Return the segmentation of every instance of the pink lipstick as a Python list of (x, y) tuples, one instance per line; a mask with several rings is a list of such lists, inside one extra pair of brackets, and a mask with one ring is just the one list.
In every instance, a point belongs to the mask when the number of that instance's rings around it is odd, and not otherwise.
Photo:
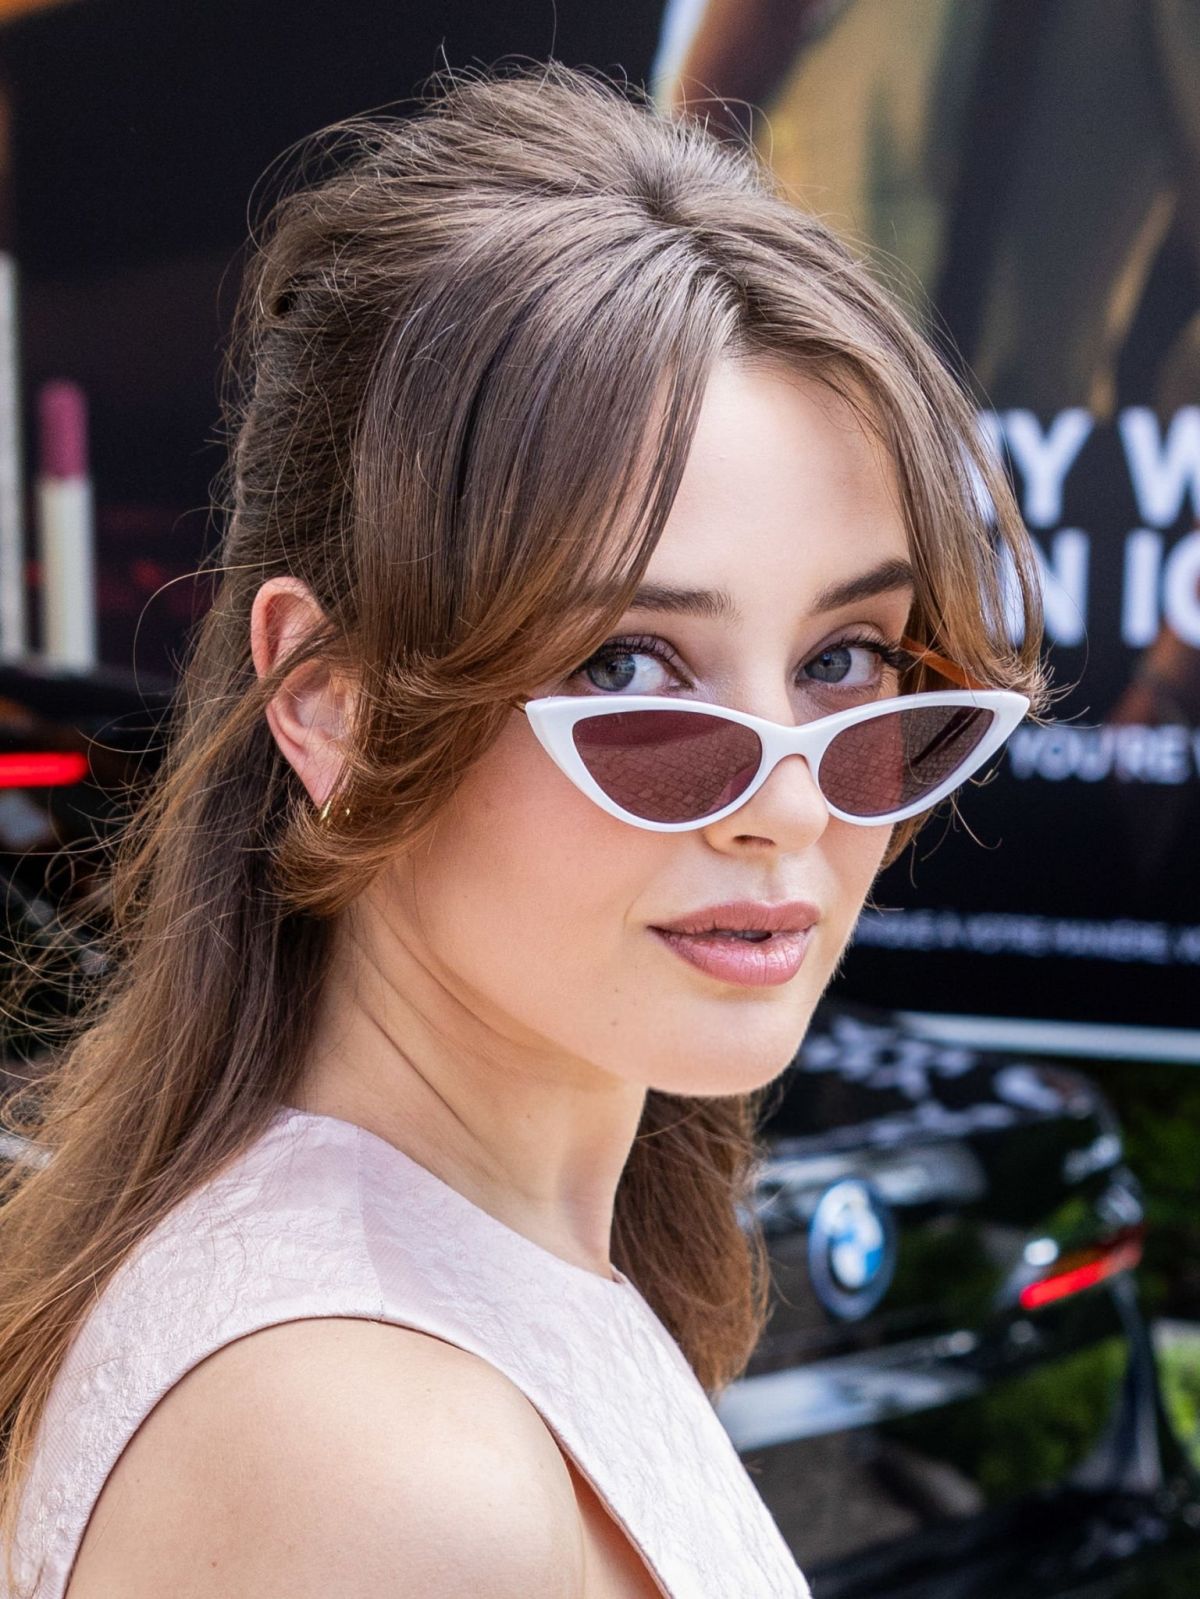
[(820, 914), (809, 902), (796, 901), (774, 904), (744, 901), (709, 907), (666, 924), (654, 926), (650, 930), (677, 955), (706, 974), (724, 982), (749, 987), (778, 985), (790, 980), (799, 971)]
[(62, 380), (45, 383), (39, 391), (40, 455), (37, 489), (38, 538), (41, 567), (42, 656), (60, 667), (85, 670), (95, 667), (97, 656), (93, 494), (87, 461), (87, 407), (83, 390), (73, 382)]

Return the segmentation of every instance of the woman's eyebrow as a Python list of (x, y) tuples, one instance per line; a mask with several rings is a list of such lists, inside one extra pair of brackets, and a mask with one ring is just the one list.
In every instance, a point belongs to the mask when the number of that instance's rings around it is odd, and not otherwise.
[(830, 585), (818, 593), (811, 607), (813, 615), (860, 602), (878, 595), (906, 588), (915, 588), (915, 571), (907, 559), (891, 558), (865, 573), (840, 583)]
[[(814, 616), (896, 590), (915, 587), (915, 574), (909, 561), (892, 558), (872, 569), (847, 580), (828, 586), (815, 596), (809, 613)], [(730, 595), (722, 590), (697, 590), (652, 583), (640, 586), (633, 596), (630, 609), (693, 615), (716, 620), (739, 621), (738, 609)]]
[(739, 612), (731, 597), (723, 590), (693, 590), (658, 584), (643, 584), (637, 589), (630, 603), (631, 609), (694, 615), (716, 620), (739, 621)]

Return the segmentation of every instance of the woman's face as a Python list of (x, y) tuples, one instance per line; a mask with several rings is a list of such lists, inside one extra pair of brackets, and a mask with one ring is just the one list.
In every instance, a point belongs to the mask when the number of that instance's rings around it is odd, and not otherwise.
[[(502, 736), (468, 774), (427, 846), (385, 874), (386, 918), (438, 984), (495, 1038), (578, 1067), (676, 1094), (720, 1095), (751, 1090), (777, 1075), (793, 1055), (838, 961), (887, 847), (890, 827), (858, 827), (830, 817), (802, 757), (787, 757), (746, 805), (706, 828), (674, 834), (642, 830), (607, 814), (567, 780), (539, 745), (524, 714), (516, 710)], [(652, 694), (715, 702), (783, 723), (798, 722), (898, 691), (896, 673), (872, 647), (898, 644), (913, 593), (902, 577), (909, 553), (892, 466), (843, 401), (818, 383), (765, 369), (722, 364), (711, 378), (679, 493), (644, 580), (655, 603), (630, 609), (608, 643), (573, 675), (540, 691), (595, 697)], [(798, 969), (780, 981), (748, 983), (712, 967), (695, 941), (675, 941), (658, 930), (735, 901), (769, 906), (806, 901), (817, 915)], [(831, 607), (829, 592), (883, 571), (883, 589)], [(721, 597), (677, 606), (662, 590)]]

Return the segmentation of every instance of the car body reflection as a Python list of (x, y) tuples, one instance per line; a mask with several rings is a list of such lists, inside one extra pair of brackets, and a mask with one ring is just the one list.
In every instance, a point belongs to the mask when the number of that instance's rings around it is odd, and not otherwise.
[[(767, 1154), (758, 1174), (754, 1204), (767, 1236), (775, 1291), (767, 1329), (746, 1375), (720, 1396), (717, 1411), (823, 1599), (881, 1599), (1129, 1594), (1151, 1599), (1200, 1590), (1200, 1490), (1162, 1413), (1154, 1361), (1131, 1270), (1140, 1253), (1144, 1219), (1140, 1185), (1125, 1163), (1119, 1126), (1086, 1075), (1033, 1061), (1001, 1058), (917, 1036), (891, 1015), (826, 1000), (783, 1080), (766, 1122)], [(857, 1183), (890, 1218), (895, 1248), (886, 1292), (861, 1316), (852, 1302), (881, 1264), (880, 1231), (864, 1209), (842, 1209), (824, 1246), (842, 1250), (842, 1275), (814, 1272), (814, 1227), (820, 1230), (823, 1195)]]

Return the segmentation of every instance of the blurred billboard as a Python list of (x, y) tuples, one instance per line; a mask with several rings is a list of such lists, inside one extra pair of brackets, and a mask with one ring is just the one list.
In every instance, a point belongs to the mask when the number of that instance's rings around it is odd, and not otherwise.
[(860, 923), (843, 978), (848, 993), (905, 1009), (980, 1018), (975, 1037), (998, 1044), (1022, 1037), (1013, 1021), (1039, 1019), (1032, 1043), (1074, 1051), (1200, 1061), (1200, 4), (1182, 0), (675, 0), (667, 6), (653, 77), (661, 104), (689, 104), (752, 136), (791, 195), (861, 247), (973, 385), (987, 436), (1009, 466), (1042, 563), (1049, 653), (1059, 685), (1073, 685), (1046, 728), (1026, 724), (1011, 740), (997, 778), (963, 801), (969, 830), (935, 823), (882, 881)]

